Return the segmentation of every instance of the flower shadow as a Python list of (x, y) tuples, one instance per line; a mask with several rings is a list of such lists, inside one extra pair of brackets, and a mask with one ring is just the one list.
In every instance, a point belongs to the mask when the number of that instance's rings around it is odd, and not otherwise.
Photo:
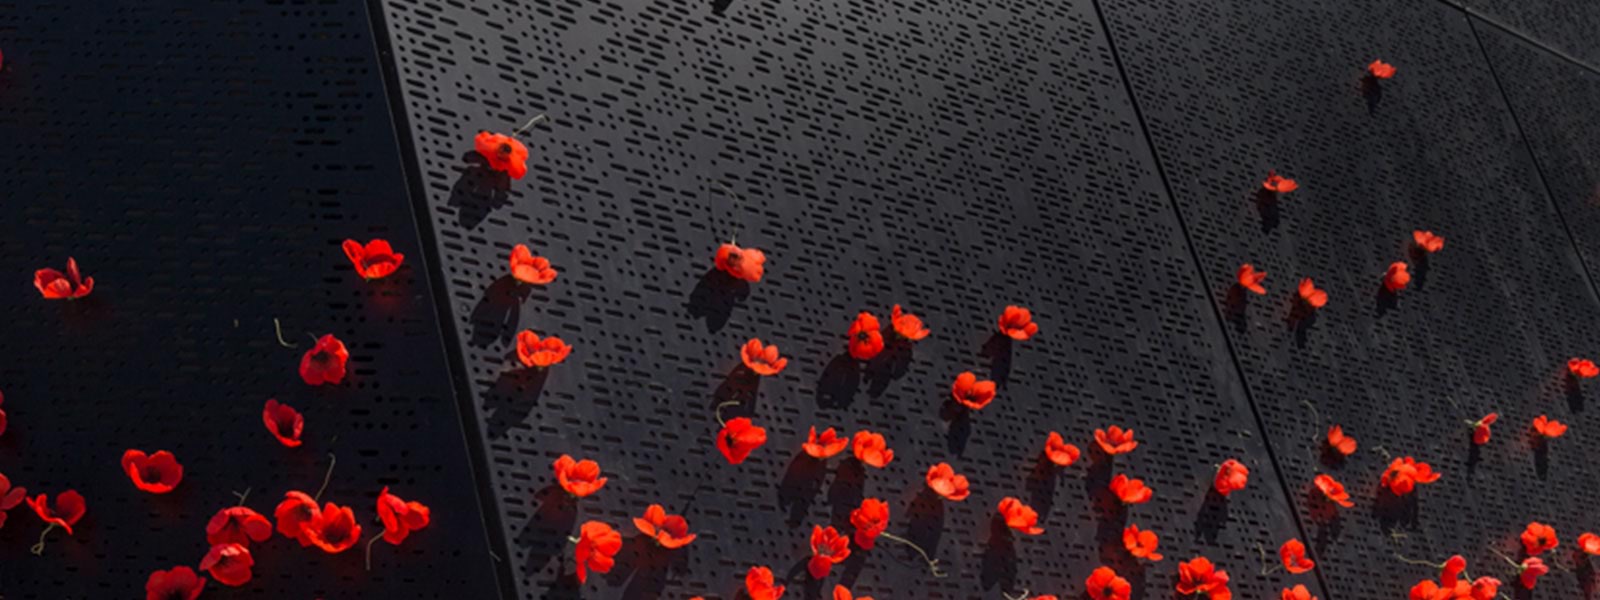
[(1230, 285), (1224, 300), (1223, 311), (1226, 320), (1233, 325), (1237, 333), (1246, 333), (1248, 325), (1248, 320), (1246, 316), (1246, 310), (1248, 306), (1248, 299), (1247, 292), (1238, 282)]
[(1581, 383), (1576, 375), (1572, 375), (1570, 372), (1564, 375), (1564, 383), (1563, 385), (1567, 402), (1570, 410), (1575, 413), (1582, 413), (1585, 406), (1585, 400)]
[(1382, 100), (1383, 94), (1383, 87), (1378, 79), (1370, 74), (1366, 74), (1361, 80), (1360, 85), (1361, 92), (1366, 102), (1369, 115), (1376, 115)]
[(484, 221), (492, 211), (510, 205), (509, 197), (510, 179), (507, 174), (490, 169), (482, 156), (473, 151), (462, 155), (463, 161), (468, 163), (452, 186), (447, 204), (455, 209), (459, 225), (469, 230), (475, 228)]
[(1287, 326), (1294, 335), (1297, 347), (1302, 349), (1306, 346), (1310, 331), (1313, 327), (1318, 317), (1318, 311), (1296, 297), (1290, 297), (1291, 306), (1285, 321)]
[(1338, 506), (1331, 501), (1316, 486), (1306, 486), (1304, 491), (1305, 499), (1304, 505), (1308, 508), (1308, 519), (1315, 528), (1312, 537), (1312, 548), (1316, 553), (1321, 554), (1338, 540), (1343, 530), (1343, 517)]
[(1199, 511), (1197, 512), (1193, 526), (1195, 540), (1214, 545), (1218, 543), (1222, 528), (1229, 522), (1231, 513), (1231, 504), (1227, 497), (1223, 496), (1213, 487), (1208, 489)]
[(614, 587), (626, 584), (621, 597), (630, 600), (651, 600), (660, 598), (666, 586), (668, 573), (674, 566), (681, 566), (687, 563), (684, 553), (662, 547), (651, 538), (641, 533), (627, 539), (623, 548), (616, 558), (616, 567), (605, 576), (608, 584)]
[(946, 399), (941, 406), (940, 413), (941, 418), (947, 422), (946, 443), (947, 451), (958, 457), (963, 455), (972, 434), (972, 411), (950, 399)]
[(1423, 249), (1413, 245), (1408, 249), (1408, 254), (1411, 260), (1412, 266), (1411, 272), (1415, 283), (1418, 289), (1425, 289), (1430, 268), (1430, 254)]
[(911, 342), (902, 338), (897, 338), (890, 342), (885, 350), (868, 362), (862, 373), (867, 386), (867, 394), (874, 398), (881, 397), (891, 382), (907, 375), (914, 353), (914, 347)]
[(820, 375), (816, 391), (816, 401), (819, 408), (847, 408), (852, 404), (861, 382), (861, 372), (859, 364), (846, 352), (842, 352), (830, 360)]
[(532, 288), (523, 285), (510, 275), (504, 275), (491, 283), (472, 310), (469, 320), (471, 327), (468, 345), (475, 348), (486, 348), (493, 344), (509, 344), (513, 338), (520, 323), (521, 304), (529, 295)]
[(713, 267), (701, 276), (686, 300), (685, 308), (692, 318), (705, 320), (706, 329), (710, 334), (720, 331), (731, 317), (731, 312), (751, 294), (749, 283), (731, 276), (724, 272)]
[(514, 539), (516, 546), (527, 551), (527, 572), (540, 572), (550, 561), (560, 559), (567, 554), (568, 538), (572, 533), (578, 517), (576, 501), (556, 484), (550, 484), (533, 495), (539, 504), (534, 514)]
[(982, 556), (979, 576), (981, 589), (999, 588), (1008, 592), (1014, 588), (1018, 569), (1017, 564), (1017, 553), (1012, 533), (1002, 517), (997, 514), (990, 518), (989, 536)]
[(944, 501), (937, 493), (924, 486), (913, 500), (908, 510), (909, 520), (904, 537), (922, 548), (932, 556), (937, 556), (937, 551), (944, 532), (946, 508)]
[(800, 451), (791, 460), (777, 488), (778, 504), (781, 509), (786, 509), (788, 513), (786, 524), (791, 528), (800, 526), (806, 519), (817, 495), (820, 491), (826, 471), (826, 463)]
[(1596, 578), (1596, 571), (1588, 555), (1581, 550), (1574, 548), (1572, 561), (1576, 568), (1572, 571), (1585, 600), (1594, 600), (1600, 589), (1600, 582)]
[(1530, 442), (1535, 463), (1536, 471), (1536, 476), (1542, 481), (1548, 480), (1550, 464), (1549, 461), (1550, 445), (1548, 441), (1538, 436), (1538, 434), (1530, 432)]
[(740, 363), (733, 368), (724, 378), (712, 395), (709, 408), (714, 409), (721, 404), (738, 403), (738, 407), (730, 407), (727, 414), (737, 413), (746, 416), (753, 414), (759, 390), (761, 376)]
[(1377, 318), (1381, 319), (1390, 311), (1398, 308), (1398, 302), (1399, 298), (1398, 294), (1392, 292), (1380, 281), (1374, 294), (1375, 313)]
[(1014, 339), (996, 331), (982, 346), (978, 355), (989, 360), (990, 376), (997, 386), (1003, 389), (1007, 386), (1012, 367)]
[(1280, 222), (1280, 209), (1281, 201), (1278, 193), (1264, 188), (1258, 188), (1254, 195), (1254, 200), (1261, 222), (1262, 232), (1268, 233), (1277, 228)]
[(1034, 466), (1025, 482), (1025, 486), (1029, 498), (1028, 502), (1029, 506), (1035, 509), (1041, 521), (1046, 520), (1053, 508), (1059, 473), (1060, 469), (1041, 451), (1037, 457)]
[(525, 420), (537, 404), (550, 375), (550, 369), (519, 368), (503, 372), (491, 388), (483, 394), (483, 407), (489, 414), (486, 420), (489, 440), (502, 439), (511, 429), (526, 425)]
[(849, 524), (850, 513), (859, 506), (864, 497), (865, 475), (865, 466), (853, 457), (841, 461), (836, 469), (828, 490), (828, 501), (832, 512), (830, 523), (842, 527)]
[(1418, 505), (1416, 492), (1402, 496), (1397, 496), (1386, 487), (1380, 485), (1371, 510), (1383, 529), (1390, 532), (1413, 529), (1418, 524)]

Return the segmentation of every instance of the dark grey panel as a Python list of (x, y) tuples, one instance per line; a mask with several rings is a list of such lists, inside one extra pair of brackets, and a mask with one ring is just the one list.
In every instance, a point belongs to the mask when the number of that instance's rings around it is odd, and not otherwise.
[(1537, 41), (1552, 51), (1563, 53), (1592, 67), (1600, 65), (1600, 43), (1596, 42), (1595, 33), (1600, 30), (1600, 3), (1568, 0), (1458, 0), (1475, 14), (1490, 20), (1523, 36)]

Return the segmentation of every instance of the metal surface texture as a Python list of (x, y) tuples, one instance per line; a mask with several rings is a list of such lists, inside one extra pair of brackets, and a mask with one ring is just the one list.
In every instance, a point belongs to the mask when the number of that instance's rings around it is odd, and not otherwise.
[(1584, 1), (1560, 0), (1455, 0), (1474, 14), (1488, 20), (1533, 43), (1543, 47), (1547, 52), (1556, 52), (1586, 64), (1592, 70), (1600, 67), (1600, 45), (1595, 44), (1593, 33), (1600, 28), (1600, 4)]

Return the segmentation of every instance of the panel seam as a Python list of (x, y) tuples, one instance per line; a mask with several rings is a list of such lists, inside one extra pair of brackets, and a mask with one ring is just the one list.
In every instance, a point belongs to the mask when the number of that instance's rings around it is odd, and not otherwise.
[(1470, 17), (1492, 26), (1504, 33), (1521, 40), (1548, 54), (1600, 76), (1600, 68), (1559, 49), (1544, 43), (1533, 36), (1511, 26), (1490, 15), (1450, 0), (1437, 0), (1450, 8), (1464, 13)]

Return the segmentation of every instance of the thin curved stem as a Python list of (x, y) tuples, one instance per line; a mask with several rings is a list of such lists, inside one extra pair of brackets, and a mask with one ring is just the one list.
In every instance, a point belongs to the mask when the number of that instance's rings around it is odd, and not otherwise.
[[(880, 536), (906, 545), (917, 551), (928, 564), (932, 575), (936, 578), (944, 578), (949, 574), (941, 570), (938, 563), (939, 561), (930, 557), (928, 553), (918, 545), (906, 539), (887, 532), (881, 532)], [(1023, 596), (1026, 597), (1026, 591)]]
[(313, 497), (314, 501), (320, 501), (320, 497), (326, 489), (331, 479), (331, 475), (336, 464), (336, 457), (333, 453), (329, 453), (330, 463), (325, 473), (324, 481), (315, 496)]
[(1444, 565), (1441, 563), (1432, 563), (1422, 560), (1408, 558), (1397, 553), (1393, 555), (1399, 560), (1408, 564), (1431, 567), (1437, 569), (1442, 569)]
[(46, 536), (56, 527), (56, 523), (49, 523), (45, 529), (42, 532), (37, 543), (30, 548), (31, 553), (37, 556), (42, 555), (45, 545)]
[(1519, 569), (1519, 574), (1522, 569), (1522, 565), (1508, 556), (1506, 555), (1497, 548), (1490, 548), (1492, 552), (1493, 552), (1504, 560), (1509, 564)]
[(387, 529), (384, 531), (372, 537), (367, 543), (365, 549), (365, 560), (366, 570), (370, 572), (371, 570), (371, 558), (372, 548), (375, 543), (387, 533)]
[(531, 118), (525, 125), (513, 131), (513, 137), (519, 136), (530, 130), (533, 126), (547, 118), (543, 112)]
[(243, 506), (245, 502), (252, 490), (252, 488), (247, 487), (243, 493), (237, 492), (233, 492), (234, 495), (239, 498), (239, 503), (235, 506)]
[(731, 401), (718, 404), (715, 408), (715, 416), (721, 426), (726, 427), (726, 423), (721, 413), (723, 408), (731, 406), (736, 406), (741, 403), (737, 401)]
[(1260, 575), (1264, 577), (1270, 575), (1278, 570), (1282, 565), (1273, 565), (1269, 563), (1267, 554), (1263, 546), (1259, 542), (1256, 546), (1261, 558), (1261, 562), (1263, 565), (1260, 571)]
[(1029, 596), (1030, 592), (1028, 589), (1024, 589), (1019, 596), (1014, 597), (1007, 593), (1002, 590), (1002, 596), (1007, 600), (1026, 600)]
[[(720, 181), (714, 183), (720, 190), (735, 200), (734, 211), (729, 212), (736, 212), (738, 204), (744, 202), (743, 198), (733, 191), (726, 185)], [(739, 229), (740, 220), (734, 217), (734, 226), (733, 233), (730, 237), (730, 243), (736, 245), (736, 240)]]
[(280, 320), (275, 317), (273, 320), (277, 342), (282, 346), (288, 348), (297, 348), (297, 344), (287, 342), (283, 337)]

